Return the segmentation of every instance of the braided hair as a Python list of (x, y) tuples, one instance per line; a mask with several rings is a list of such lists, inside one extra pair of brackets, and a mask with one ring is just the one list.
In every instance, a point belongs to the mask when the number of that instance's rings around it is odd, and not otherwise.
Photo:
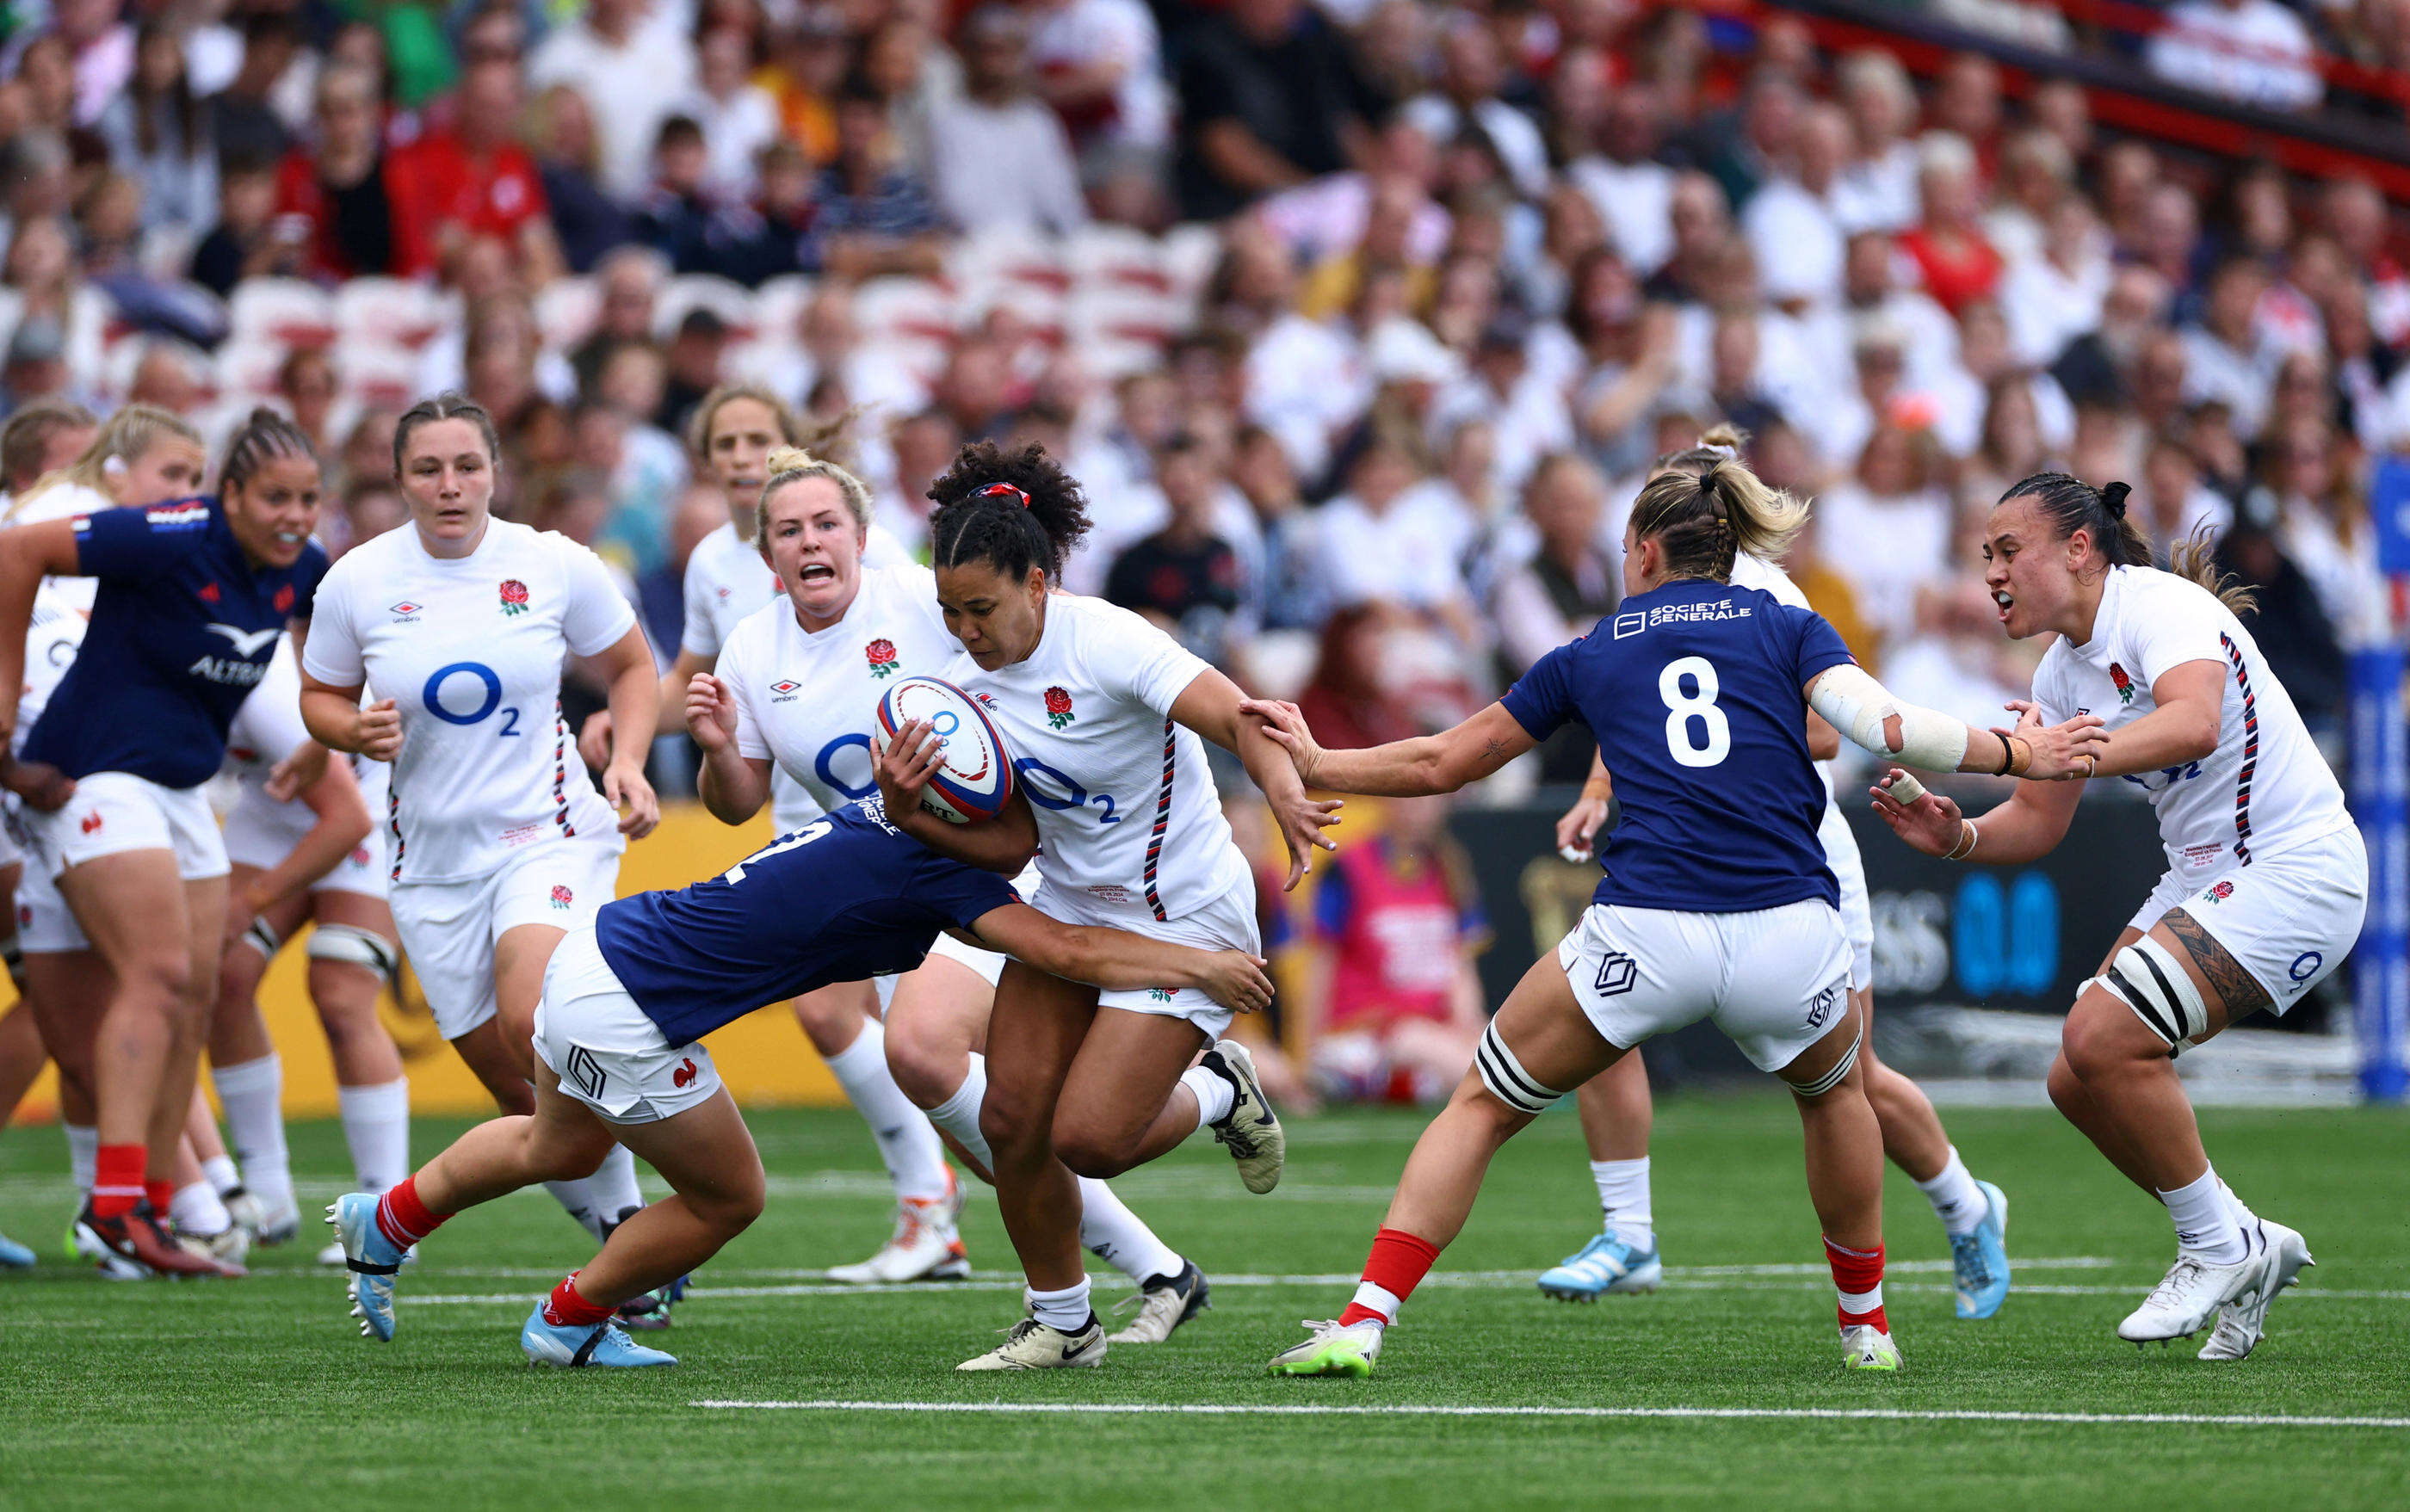
[(219, 477), (219, 492), (243, 487), (267, 461), (297, 457), (317, 462), (316, 450), (307, 435), (291, 420), (272, 408), (262, 406), (254, 409), (242, 424), (230, 435)]
[(447, 390), (414, 403), (398, 418), (394, 434), (393, 452), (396, 479), (401, 479), (409, 435), (420, 426), (446, 419), (461, 419), (469, 422), (479, 431), (489, 465), (500, 465), (501, 448), (496, 428), (489, 413), (483, 406), (457, 390)]
[(1661, 544), (1667, 577), (1699, 577), (1728, 582), (1737, 555), (1744, 551), (1766, 560), (1779, 560), (1808, 520), (1808, 503), (1765, 485), (1736, 457), (1737, 445), (1711, 442), (1668, 458), (1642, 488), (1630, 516), (1634, 541), (1654, 537)]
[(1036, 567), (1050, 584), (1059, 584), (1064, 564), (1091, 529), (1082, 487), (1035, 443), (1009, 453), (992, 441), (965, 445), (951, 468), (929, 487), (926, 496), (938, 505), (930, 521), (933, 567), (942, 569), (984, 560), (1009, 579), (1022, 580)]

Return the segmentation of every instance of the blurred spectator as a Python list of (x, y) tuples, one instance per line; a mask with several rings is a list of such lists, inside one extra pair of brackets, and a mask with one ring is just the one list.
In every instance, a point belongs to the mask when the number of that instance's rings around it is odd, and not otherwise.
[(1028, 51), (1039, 94), (1058, 112), (1081, 158), (1083, 176), (1093, 182), (1128, 169), (1154, 179), (1167, 165), (1175, 104), (1163, 74), (1161, 44), (1154, 13), (1142, 0), (1028, 0), (1024, 7), (1032, 21)]
[(526, 284), (538, 287), (564, 270), (538, 168), (515, 134), (523, 102), (518, 70), (514, 63), (495, 58), (472, 64), (461, 80), (453, 124), (393, 153), (385, 168), (397, 230), (392, 269), (398, 276), (420, 276), (450, 267), (471, 239), (489, 237), (503, 242)]
[(2183, 329), (2184, 395), (2187, 403), (2216, 402), (2225, 405), (2234, 417), (2238, 433), (2246, 439), (2257, 435), (2267, 412), (2274, 372), (2283, 354), (2260, 330), (2257, 316), (2268, 283), (2264, 268), (2255, 259), (2238, 254), (2221, 263), (2211, 279), (2199, 323)]
[(756, 185), (756, 159), (762, 151), (779, 136), (778, 109), (770, 93), (749, 80), (749, 41), (735, 27), (717, 26), (704, 34), (697, 45), (695, 86), (672, 108), (697, 123), (707, 150), (706, 182), (715, 196), (736, 201), (749, 196)]
[(891, 434), (893, 476), (890, 484), (878, 496), (877, 520), (918, 554), (924, 550), (929, 535), (929, 517), (935, 506), (925, 494), (926, 487), (950, 467), (961, 445), (960, 432), (943, 410), (930, 409), (901, 418)]
[(127, 402), (150, 405), (190, 420), (211, 397), (211, 382), (206, 355), (181, 342), (166, 340), (146, 340), (136, 362), (124, 395)]
[(625, 209), (603, 193), (599, 181), (600, 150), (591, 112), (584, 95), (568, 84), (556, 84), (542, 91), (533, 103), (531, 145), (557, 242), (571, 272), (590, 273), (604, 254), (632, 237), (632, 221)]
[(1950, 567), (1953, 513), (1948, 497), (1938, 486), (1938, 449), (1928, 432), (1888, 422), (1880, 424), (1865, 443), (1852, 476), (1828, 488), (1817, 502), (1825, 544), (1838, 553), (1831, 563), (1851, 580), (1858, 604), (1885, 639), (1886, 652), (1912, 632), (1917, 589), (1943, 579)]
[(1481, 138), (1502, 161), (1518, 192), (1535, 197), (1546, 190), (1548, 166), (1546, 147), (1532, 119), (1497, 96), (1507, 78), (1497, 37), (1485, 21), (1469, 12), (1459, 12), (1443, 25), (1437, 89), (1407, 102), (1402, 113), (1433, 142), (1453, 141), (1468, 137)]
[[(301, 41), (298, 26), (290, 15), (273, 9), (250, 12), (242, 24), (243, 49), (240, 69), (223, 90), (208, 97), (205, 138), (213, 142), (223, 161), (246, 160), (275, 161), (294, 146), (294, 131), (279, 109), (276, 93), (300, 54)], [(78, 0), (82, 4), (107, 3), (107, 0)]]
[(689, 419), (697, 404), (726, 378), (722, 368), (732, 336), (726, 322), (710, 308), (698, 306), (684, 314), (664, 354), (664, 377), (661, 400), (652, 418), (658, 429), (672, 436), (685, 435)]
[(1841, 176), (1849, 158), (1851, 129), (1847, 115), (1833, 105), (1815, 105), (1800, 112), (1794, 149), (1784, 156), (1791, 168), (1764, 182), (1743, 210), (1742, 225), (1764, 279), (1765, 292), (1776, 304), (1827, 305), (1840, 298), (1846, 253), (1841, 219)]
[(97, 434), (97, 422), (89, 409), (72, 401), (54, 399), (29, 399), (10, 406), (7, 426), (0, 430), (0, 493), (11, 498), (22, 497), (43, 476), (71, 464)]
[(1914, 702), (1983, 730), (2004, 721), (2003, 706), (2009, 700), (2029, 698), (2030, 676), (2019, 667), (2010, 643), (1999, 632), (1996, 606), (1980, 582), (1965, 575), (1932, 582), (1913, 593), (1914, 634), (1898, 640), (1882, 663), (1883, 683), (1902, 700)]
[(1916, 268), (1925, 293), (1954, 316), (1971, 300), (1990, 298), (1997, 287), (2005, 264), (1985, 237), (1977, 212), (1981, 205), (1977, 161), (1972, 147), (1961, 137), (1934, 132), (1921, 142), (1919, 184), (1922, 209), (1920, 223), (1900, 235), (1899, 247)]
[(1198, 15), (1182, 43), (1178, 86), (1182, 103), (1178, 182), (1181, 211), (1186, 218), (1214, 218), (1229, 214), (1264, 195), (1349, 166), (1352, 142), (1359, 149), (1372, 99), (1340, 41), (1303, 0), (1232, 0), (1226, 9)]
[(5, 366), (0, 366), (0, 413), (12, 415), (31, 401), (65, 392), (69, 383), (64, 329), (54, 315), (36, 314), (22, 319), (12, 332), (6, 350)]
[(188, 77), (182, 42), (175, 32), (155, 22), (146, 22), (139, 31), (132, 74), (125, 91), (111, 100), (96, 124), (117, 167), (138, 177), (143, 189), (143, 218), (146, 225), (197, 227), (207, 225), (218, 210), (216, 144), (206, 135), (205, 113)]
[(48, 217), (17, 224), (0, 265), (0, 284), (14, 293), (18, 322), (43, 315), (58, 325), (69, 384), (80, 387), (95, 382), (100, 373), (103, 344), (111, 314), (109, 299), (83, 281), (71, 237), (60, 220)]
[(1855, 154), (1844, 176), (1843, 225), (1848, 231), (1904, 232), (1920, 218), (1918, 153), (1910, 138), (1919, 109), (1905, 69), (1892, 53), (1869, 49), (1843, 57), (1835, 74), (1838, 95), (1854, 126)]
[(1395, 611), (1378, 603), (1365, 603), (1339, 608), (1323, 622), (1314, 674), (1296, 700), (1316, 738), (1327, 749), (1361, 749), (1416, 736), (1426, 733), (1399, 707), (1387, 676), (1389, 644), (1398, 620)]
[[(315, 92), (315, 139), (283, 156), (276, 182), (274, 241), (306, 246), (306, 267), (313, 276), (326, 280), (390, 272), (398, 264), (398, 236), (382, 141), (377, 81), (362, 68), (335, 65), (322, 73)], [(226, 154), (229, 177), (239, 157)], [(249, 246), (248, 235), (236, 233)]]
[(1319, 513), (1322, 550), (1334, 601), (1342, 605), (1376, 602), (1401, 606), (1443, 623), (1462, 647), (1477, 646), (1481, 642), (1459, 564), (1472, 541), (1473, 523), (1444, 490), (1419, 486), (1423, 469), (1417, 445), (1386, 427), (1374, 429), (1348, 470), (1348, 491), (1329, 501)]
[(1315, 517), (1304, 505), (1286, 450), (1272, 431), (1251, 424), (1237, 430), (1230, 477), (1258, 518), (1264, 540), (1264, 572), (1259, 595), (1261, 618), (1267, 629), (1308, 631), (1321, 624), (1328, 613), (1328, 589), (1323, 574)]
[(1634, 79), (1611, 93), (1599, 125), (1596, 154), (1576, 157), (1567, 167), (1568, 177), (1591, 198), (1625, 264), (1644, 278), (1654, 273), (1671, 251), (1670, 206), (1675, 171), (1655, 159), (1660, 147), (1661, 119), (1658, 98), (1649, 83)]
[(2278, 109), (2309, 109), (2320, 104), (2324, 86), (2314, 64), (2316, 49), (2300, 15), (2278, 0), (2183, 0), (2167, 10), (2168, 27), (2152, 38), (2144, 53), (2152, 71), (2176, 83), (2243, 102)]
[(1314, 898), (1314, 944), (1301, 975), (1299, 1008), (1309, 1036), (1309, 1076), (1321, 1094), (1335, 1100), (1430, 1104), (1445, 1100), (1459, 1079), (1488, 1020), (1474, 962), (1491, 938), (1466, 857), (1445, 832), (1447, 799), (1425, 797), (1382, 801), (1383, 830), (1372, 839), (1343, 847), (1323, 872)]
[(656, 303), (667, 271), (661, 255), (648, 247), (627, 246), (614, 250), (596, 269), (600, 291), (598, 320), (591, 331), (570, 352), (570, 361), (580, 391), (594, 391), (606, 359), (621, 345), (651, 341)]
[(1523, 510), (1535, 537), (1529, 557), (1501, 573), (1489, 603), (1503, 678), (1511, 682), (1546, 653), (1586, 634), (1620, 599), (1619, 566), (1600, 544), (1605, 504), (1604, 483), (1593, 467), (1577, 458), (1559, 453), (1542, 461), (1523, 491)]
[(1161, 529), (1127, 546), (1112, 562), (1101, 595), (1113, 603), (1137, 611), (1172, 633), (1192, 652), (1235, 676), (1243, 670), (1243, 647), (1255, 628), (1238, 558), (1230, 544), (1214, 531), (1219, 478), (1202, 442), (1183, 432), (1169, 439), (1154, 454), (1154, 477), (1169, 514)]
[(0, 55), (0, 73), (16, 74), (23, 67), (26, 54), (39, 48), (47, 56), (42, 67), (61, 65), (71, 81), (72, 122), (86, 126), (97, 122), (135, 72), (135, 30), (121, 20), (121, 0), (50, 0), (48, 28), (14, 38), (5, 55)]
[(579, 19), (552, 32), (530, 57), (529, 81), (538, 88), (562, 83), (582, 92), (588, 103), (599, 140), (601, 183), (613, 196), (627, 201), (642, 192), (660, 124), (690, 89), (694, 74), (693, 44), (674, 25), (646, 24), (646, 0), (588, 0)]
[(1056, 114), (1029, 91), (1024, 23), (1017, 14), (993, 3), (972, 13), (963, 26), (964, 94), (936, 110), (929, 124), (931, 181), (938, 211), (956, 227), (973, 234), (996, 225), (1066, 232), (1083, 225), (1087, 218), (1067, 134)]
[(852, 280), (889, 274), (934, 275), (942, 265), (937, 237), (941, 223), (923, 185), (897, 167), (882, 99), (864, 80), (853, 80), (840, 94), (836, 109), (836, 158), (821, 177), (815, 232), (821, 240), (821, 255), (829, 270)]
[(706, 191), (710, 159), (702, 129), (693, 119), (675, 113), (661, 122), (654, 150), (652, 182), (638, 202), (633, 225), (638, 238), (667, 259), (672, 271), (682, 274), (721, 270), (716, 234), (718, 216)]
[(2189, 448), (2172, 437), (2160, 437), (2149, 449), (2128, 512), (2152, 544), (2156, 562), (2165, 566), (2175, 549), (2203, 532), (2213, 539), (2223, 534), (2232, 520), (2232, 502), (2202, 482), (2199, 466)]
[(323, 458), (334, 455), (338, 439), (336, 419), (341, 384), (327, 351), (313, 347), (296, 347), (278, 368), (277, 395), (295, 424), (309, 439), (316, 454)]
[(797, 144), (816, 166), (835, 161), (838, 147), (835, 102), (849, 64), (848, 25), (842, 7), (826, 0), (815, 0), (798, 7), (792, 22), (777, 30), (773, 65), (758, 73), (754, 80), (771, 91), (778, 110), (784, 137)]

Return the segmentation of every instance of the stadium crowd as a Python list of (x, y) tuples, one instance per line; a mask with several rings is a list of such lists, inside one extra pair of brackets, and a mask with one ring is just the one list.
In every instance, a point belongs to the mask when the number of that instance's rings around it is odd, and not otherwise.
[[(1721, 419), (1746, 427), (1764, 475), (1819, 502), (1793, 574), (1899, 693), (1982, 725), (2027, 676), (1977, 582), (1969, 530), (2006, 483), (2046, 467), (2125, 480), (2162, 547), (2206, 528), (2261, 598), (2256, 630), (2321, 738), (2340, 755), (2344, 649), (2393, 632), (2365, 497), (2373, 460), (2410, 434), (2410, 290), (2383, 196), (2362, 180), (2294, 181), (2271, 164), (2189, 158), (2095, 127), (2081, 88), (2049, 81), (2011, 104), (1991, 61), (1964, 52), (1922, 84), (1880, 51), (1829, 56), (1778, 10), (1744, 28), (1619, 0), (1235, 0), (1195, 7), (1128, 0), (648, 0), (350, 7), (308, 0), (20, 0), (0, 69), (0, 407), (44, 396), (160, 404), (215, 434), (265, 396), (318, 441), (340, 489), (325, 532), (336, 551), (401, 517), (385, 462), (395, 413), (414, 395), (460, 385), (504, 422), (504, 513), (592, 544), (620, 569), (660, 647), (676, 647), (685, 555), (723, 516), (681, 429), (714, 383), (750, 378), (847, 429), (887, 525), (910, 545), (925, 539), (925, 486), (966, 438), (1032, 439), (1070, 458), (1099, 522), (1069, 582), (1154, 615), (1251, 688), (1299, 697), (1333, 747), (1449, 723), (1614, 604), (1622, 517), (1645, 465)], [(2325, 7), (2320, 25), (2381, 51), (2399, 6)], [(2177, 10), (2294, 17), (2274, 0), (2221, 0)], [(1576, 779), (1588, 750), (1563, 749), (1546, 775)]]

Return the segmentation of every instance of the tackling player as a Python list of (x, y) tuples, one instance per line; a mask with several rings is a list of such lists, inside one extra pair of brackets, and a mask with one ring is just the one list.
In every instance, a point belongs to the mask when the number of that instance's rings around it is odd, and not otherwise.
[[(2216, 1319), (2201, 1359), (2240, 1360), (2258, 1344), (2269, 1304), (2312, 1259), (2301, 1234), (2258, 1216), (2216, 1176), (2171, 1060), (2263, 1007), (2281, 1015), (2339, 965), (2357, 940), (2366, 909), (2368, 858), (2339, 786), (2236, 611), (2252, 600), (2220, 577), (2200, 540), (2178, 552), (2172, 573), (2153, 569), (2150, 545), (2127, 515), (2127, 485), (2095, 488), (2063, 473), (2040, 473), (2011, 486), (1989, 516), (1984, 535), (1985, 579), (2007, 635), (2057, 634), (2035, 674), (2032, 701), (2014, 703), (2021, 737), (2048, 720), (2086, 714), (2108, 724), (2096, 772), (2142, 787), (2156, 813), (2169, 869), (2072, 1005), (2047, 1083), (2054, 1104), (2124, 1175), (2165, 1205), (2178, 1235), (2178, 1258), (2117, 1334), (2137, 1345), (2188, 1336)], [(2066, 836), (2083, 789), (2026, 783), (1979, 820), (1965, 818), (1951, 800), (1926, 794), (1905, 806), (1878, 789), (1877, 809), (1912, 847), (1940, 858), (2017, 865), (2047, 854)]]
[[(1446, 734), (1360, 750), (1321, 750), (1293, 705), (1249, 702), (1246, 712), (1268, 720), (1309, 787), (1383, 795), (1448, 792), (1488, 775), (1575, 719), (1595, 734), (1623, 807), (1592, 906), (1552, 959), (1534, 964), (1492, 1021), (1450, 1103), (1417, 1141), (1349, 1308), (1270, 1363), (1276, 1374), (1369, 1374), (1402, 1303), (1463, 1225), (1492, 1156), (1536, 1115), (1650, 1037), (1708, 1018), (1792, 1090), (1807, 1134), (1808, 1190), (1822, 1228), (1847, 1368), (1898, 1369), (1882, 1301), (1881, 1141), (1858, 1064), (1864, 1026), (1847, 1000), (1851, 954), (1816, 826), (1824, 797), (1804, 733), (1810, 707), (1857, 743), (1926, 769), (1994, 769), (1993, 737), (1930, 711), (1897, 703), (1856, 664), (1822, 618), (1729, 582), (1737, 552), (1777, 558), (1806, 520), (1807, 506), (1767, 487), (1737, 462), (1719, 461), (1697, 473), (1660, 473), (1640, 491), (1625, 533), (1624, 602), (1594, 632), (1542, 658), (1499, 702)], [(2081, 719), (2000, 741), (1997, 764), (2040, 778), (2080, 770), (2099, 721)]]
[[(440, 1030), (506, 1112), (531, 1111), (530, 1039), (546, 960), (560, 938), (613, 895), (625, 835), (645, 835), (658, 822), (658, 803), (642, 772), (643, 744), (614, 756), (600, 794), (573, 756), (559, 705), (562, 664), (569, 655), (593, 658), (607, 678), (616, 717), (630, 729), (651, 728), (658, 684), (643, 632), (597, 557), (572, 540), (490, 516), (499, 443), (484, 409), (449, 392), (405, 411), (394, 434), (395, 467), (412, 521), (352, 548), (327, 575), (313, 637), (303, 645), (301, 714), (312, 735), (332, 748), (392, 764), (385, 814), (390, 911)], [(590, 1180), (553, 1184), (553, 1196), (598, 1238), (642, 1205), (631, 1159), (619, 1152)]]
[[(117, 1257), (159, 1272), (240, 1275), (240, 1269), (183, 1252), (160, 1228), (169, 1201), (224, 933), (227, 859), (202, 786), (219, 768), (228, 726), (288, 625), (302, 635), (327, 557), (310, 538), (319, 508), (319, 467), (305, 436), (275, 412), (260, 409), (230, 439), (217, 497), (94, 512), (0, 531), (0, 733), (13, 729), (24, 683), (23, 650), (43, 576), (89, 575), (99, 582), (81, 647), (15, 757), (0, 756), (0, 781), (25, 800), (36, 858), (102, 960), (112, 983), (94, 1057), (99, 1128), (95, 1184), (80, 1225)], [(123, 450), (99, 459), (102, 475), (131, 476)], [(176, 467), (197, 472), (198, 448), (168, 447)]]
[[(700, 1038), (761, 1005), (828, 983), (909, 969), (943, 930), (1028, 959), (1046, 970), (1114, 987), (1169, 982), (1242, 1011), (1263, 1007), (1271, 991), (1259, 959), (1241, 951), (1198, 951), (1110, 929), (1067, 926), (1019, 902), (999, 872), (1018, 870), (1037, 840), (1026, 807), (1019, 802), (957, 846), (990, 869), (945, 859), (908, 838), (876, 797), (839, 809), (683, 891), (646, 893), (611, 904), (559, 945), (547, 970), (535, 1034), (539, 1084), (532, 1116), (507, 1116), (478, 1127), (383, 1198), (345, 1195), (327, 1210), (356, 1273), (364, 1335), (392, 1339), (394, 1278), (405, 1252), (455, 1213), (529, 1185), (589, 1171), (614, 1143), (637, 1150), (676, 1193), (616, 1228), (593, 1260), (563, 1279), (525, 1321), (519, 1342), (531, 1362), (564, 1367), (675, 1364), (672, 1355), (637, 1345), (611, 1321), (617, 1305), (701, 1266), (752, 1222), (763, 1203), (764, 1174), (748, 1130)], [(913, 804), (940, 753), (918, 724), (901, 732), (886, 752), (895, 792)]]

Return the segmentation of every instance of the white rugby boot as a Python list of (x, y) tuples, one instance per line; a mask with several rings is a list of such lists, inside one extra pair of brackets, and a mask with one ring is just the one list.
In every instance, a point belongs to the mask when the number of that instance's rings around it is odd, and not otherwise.
[(1094, 1367), (1102, 1364), (1108, 1350), (1107, 1337), (1093, 1311), (1080, 1329), (1067, 1333), (1034, 1317), (1025, 1317), (1006, 1330), (1006, 1342), (991, 1351), (958, 1364), (958, 1372), (1010, 1371), (1056, 1368)]
[(2258, 1219), (2256, 1239), (2264, 1255), (2265, 1272), (2248, 1291), (2220, 1308), (2211, 1337), (2196, 1357), (2206, 1361), (2231, 1361), (2245, 1359), (2264, 1337), (2265, 1313), (2279, 1292), (2296, 1284), (2301, 1271), (2316, 1263), (2301, 1233), (2269, 1220)]
[(1310, 1330), (1309, 1339), (1274, 1357), (1269, 1364), (1270, 1373), (1276, 1375), (1368, 1377), (1373, 1371), (1385, 1339), (1386, 1327), (1376, 1319), (1368, 1319), (1345, 1326), (1334, 1320), (1306, 1320), (1300, 1325)]
[(899, 1199), (894, 1228), (888, 1242), (875, 1254), (862, 1262), (831, 1268), (827, 1273), (834, 1282), (859, 1285), (958, 1280), (969, 1276), (970, 1265), (956, 1225), (962, 1203), (960, 1183), (949, 1169), (949, 1195), (936, 1199)]
[(2249, 1253), (2233, 1264), (2211, 1264), (2194, 1256), (2181, 1254), (2141, 1305), (2117, 1326), (2118, 1338), (2140, 1345), (2152, 1342), (2167, 1342), (2199, 1332), (2223, 1306), (2256, 1287), (2268, 1268), (2264, 1245), (2252, 1243), (2252, 1236), (2245, 1234)]
[(1840, 1330), (1840, 1336), (1845, 1369), (1896, 1372), (1903, 1368), (1901, 1356), (1895, 1341), (1887, 1332), (1867, 1323)]

